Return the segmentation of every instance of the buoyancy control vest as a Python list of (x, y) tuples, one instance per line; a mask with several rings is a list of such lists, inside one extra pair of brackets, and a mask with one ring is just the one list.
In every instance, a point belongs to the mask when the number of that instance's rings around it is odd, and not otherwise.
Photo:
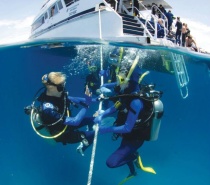
[[(131, 107), (130, 106), (131, 101), (135, 99), (140, 99), (143, 103), (143, 108), (140, 112), (137, 119), (135, 124), (131, 132), (125, 134), (121, 134), (122, 137), (128, 139), (134, 139), (152, 141), (156, 140), (158, 137), (161, 122), (161, 118), (163, 115), (163, 104), (160, 99), (160, 95), (157, 94), (163, 92), (147, 90), (149, 91), (138, 94), (128, 95), (121, 96), (121, 100), (118, 100), (121, 102), (121, 106), (119, 106), (119, 110), (116, 121), (115, 121), (114, 125), (117, 126), (123, 125), (125, 123), (129, 111), (133, 111)], [(114, 138), (116, 138), (117, 134), (114, 134)]]
[[(65, 117), (70, 115), (68, 108), (71, 102), (68, 100), (67, 96), (67, 92), (64, 92), (61, 97), (55, 97), (46, 95), (46, 92), (42, 92), (39, 97), (36, 98), (37, 102), (39, 105), (34, 108), (33, 114), (30, 116), (32, 116), (32, 120), (34, 127), (35, 131), (37, 131), (37, 134), (45, 138), (56, 138), (66, 131), (67, 127), (69, 130), (69, 126), (63, 124)], [(47, 136), (46, 133), (42, 134), (43, 131), (40, 131), (44, 128), (47, 132), (49, 132), (51, 136)]]

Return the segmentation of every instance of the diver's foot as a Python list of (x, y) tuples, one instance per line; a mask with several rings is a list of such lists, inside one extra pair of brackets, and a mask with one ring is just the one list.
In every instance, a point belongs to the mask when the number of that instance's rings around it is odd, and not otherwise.
[(81, 143), (85, 146), (89, 146), (89, 143), (87, 139), (83, 139)]
[(130, 173), (127, 177), (128, 178), (132, 177), (137, 176), (137, 172), (132, 172), (134, 173)]
[(83, 147), (84, 146), (82, 142), (79, 143), (81, 144), (77, 147), (76, 151), (82, 155), (80, 156), (84, 156)]
[(140, 169), (141, 169), (138, 159), (137, 158), (134, 162), (135, 166)]
[(136, 160), (135, 158), (134, 163), (136, 167), (136, 168), (141, 169), (141, 166), (140, 166), (138, 158), (139, 158), (139, 154), (137, 152), (136, 155)]
[(88, 146), (89, 144), (88, 140), (84, 137), (86, 136), (82, 134), (81, 136), (82, 140), (81, 142), (82, 142), (84, 146)]

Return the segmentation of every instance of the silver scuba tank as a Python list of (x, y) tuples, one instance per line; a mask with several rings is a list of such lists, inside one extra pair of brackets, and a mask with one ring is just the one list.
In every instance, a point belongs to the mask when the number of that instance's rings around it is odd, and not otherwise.
[(154, 112), (153, 119), (151, 119), (151, 123), (149, 124), (151, 124), (150, 137), (149, 141), (153, 141), (157, 140), (159, 133), (161, 123), (161, 119), (163, 114), (163, 105), (162, 101), (158, 99), (159, 100), (154, 101)]

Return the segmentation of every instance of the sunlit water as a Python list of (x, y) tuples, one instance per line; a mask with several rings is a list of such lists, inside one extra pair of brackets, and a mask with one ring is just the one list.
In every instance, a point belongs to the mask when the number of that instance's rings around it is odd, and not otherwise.
[[(110, 53), (116, 47), (125, 47), (125, 52), (122, 63), (129, 64), (135, 59), (136, 52), (140, 54), (139, 64), (143, 72), (148, 70), (151, 72), (142, 80), (147, 84), (152, 83), (156, 84), (156, 89), (163, 91), (162, 101), (164, 105), (164, 114), (158, 140), (153, 142), (145, 142), (139, 151), (145, 166), (151, 166), (157, 171), (156, 176), (139, 170), (137, 176), (126, 183), (128, 185), (152, 185), (156, 184), (165, 185), (189, 184), (194, 185), (210, 185), (210, 158), (210, 114), (209, 110), (210, 96), (210, 74), (209, 70), (210, 62), (210, 56), (190, 52), (177, 48), (139, 46), (131, 43), (118, 43), (83, 40), (64, 40), (60, 41), (52, 40), (45, 41), (22, 43), (15, 45), (0, 47), (1, 75), (0, 85), (1, 89), (1, 107), (0, 142), (1, 146), (0, 161), (0, 183), (6, 185), (83, 185), (87, 184), (92, 147), (85, 153), (85, 157), (81, 157), (76, 151), (77, 144), (67, 145), (58, 144), (38, 136), (33, 130), (30, 123), (29, 117), (24, 114), (23, 107), (31, 103), (37, 90), (42, 86), (41, 79), (42, 75), (54, 71), (61, 71), (67, 74), (68, 78), (66, 86), (71, 96), (83, 96), (85, 77), (89, 73), (87, 64), (92, 60), (99, 68), (102, 60), (105, 67)], [(120, 140), (112, 141), (111, 134), (99, 135), (91, 185), (116, 185), (129, 174), (127, 166), (114, 169), (108, 168), (105, 163), (109, 155), (119, 146)], [(167, 56), (171, 52), (184, 56), (187, 74), (189, 77), (189, 81), (181, 94), (174, 72), (174, 68), (170, 62), (166, 65), (162, 60), (161, 56)], [(89, 110), (88, 115), (92, 115), (99, 108), (95, 103)], [(75, 107), (73, 113), (78, 112)]]

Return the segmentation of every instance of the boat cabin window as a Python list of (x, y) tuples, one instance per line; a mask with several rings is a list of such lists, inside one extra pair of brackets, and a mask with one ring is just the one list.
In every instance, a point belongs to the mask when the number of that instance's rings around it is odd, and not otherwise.
[(45, 23), (45, 19), (43, 15), (42, 16), (38, 18), (32, 26), (32, 31), (36, 30), (38, 28), (43, 24)]
[(44, 15), (46, 21), (47, 17), (48, 19), (48, 15), (47, 11)]
[(64, 1), (67, 7), (68, 6), (69, 6), (75, 2), (79, 0), (64, 0)]
[(50, 17), (52, 17), (58, 13), (58, 10), (56, 5), (53, 5), (50, 9)]
[(62, 3), (63, 2), (59, 1), (58, 0), (57, 4), (60, 11), (63, 7)]

